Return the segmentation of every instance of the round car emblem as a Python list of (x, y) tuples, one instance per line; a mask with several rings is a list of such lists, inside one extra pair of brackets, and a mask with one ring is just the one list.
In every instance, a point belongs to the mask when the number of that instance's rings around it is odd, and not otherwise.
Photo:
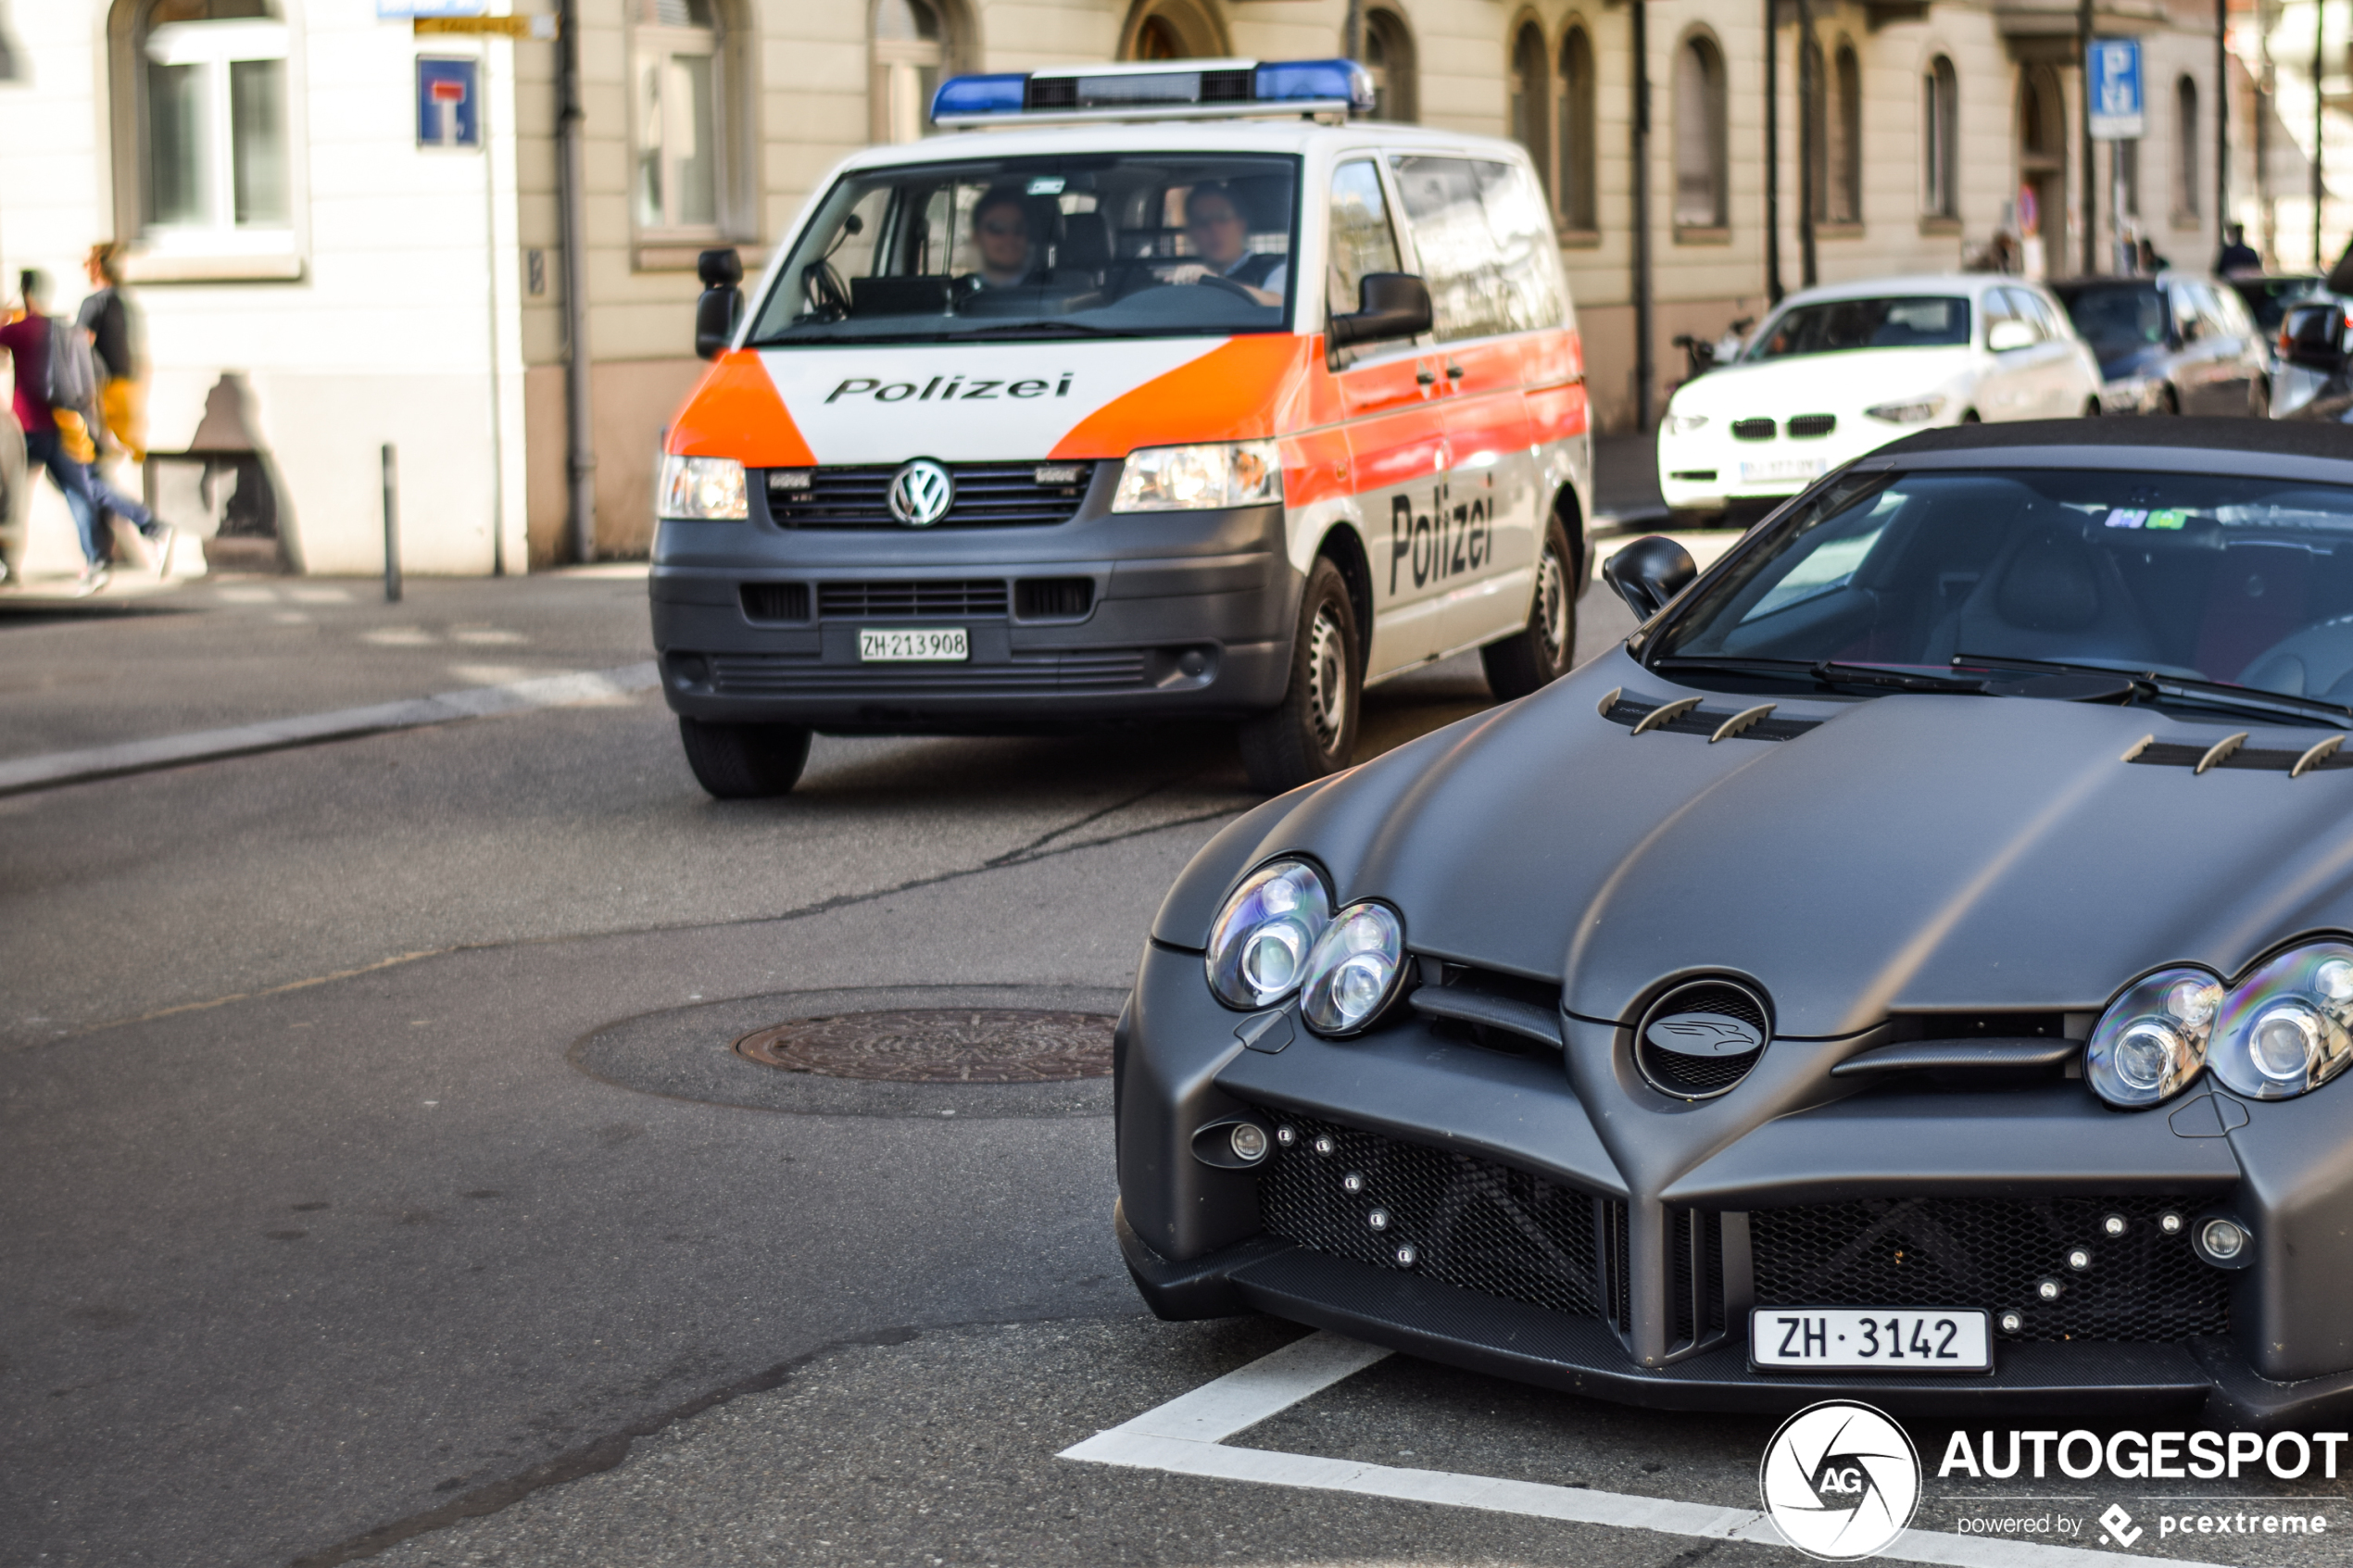
[(953, 501), (954, 486), (951, 475), (940, 463), (928, 459), (916, 459), (902, 466), (894, 475), (887, 493), (887, 505), (893, 516), (911, 527), (927, 527), (938, 521), (948, 512)]
[(1649, 1044), (1660, 1049), (1689, 1057), (1721, 1057), (1743, 1055), (1758, 1048), (1764, 1043), (1760, 1031), (1743, 1020), (1706, 1012), (1681, 1012), (1652, 1020), (1644, 1034)]
[(1771, 1008), (1762, 994), (1748, 984), (1726, 976), (1692, 981), (1675, 986), (1653, 1001), (1638, 1020), (1633, 1041), (1634, 1064), (1645, 1081), (1661, 1093), (1688, 1101), (1709, 1099), (1731, 1091), (1756, 1064), (1771, 1036)]

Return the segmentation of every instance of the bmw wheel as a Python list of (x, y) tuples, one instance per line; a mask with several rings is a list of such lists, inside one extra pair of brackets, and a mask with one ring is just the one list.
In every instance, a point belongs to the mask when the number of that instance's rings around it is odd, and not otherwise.
[(690, 767), (700, 785), (713, 797), (723, 799), (757, 798), (785, 795), (794, 787), (806, 764), (812, 735), (807, 728), (778, 724), (706, 722), (681, 715), (679, 722), (682, 744)]
[(1481, 660), (1490, 688), (1499, 699), (1509, 700), (1530, 694), (1567, 672), (1573, 661), (1576, 635), (1576, 571), (1565, 527), (1556, 516), (1547, 521), (1528, 625), (1520, 633), (1480, 648)]
[(1240, 724), (1238, 737), (1245, 768), (1252, 785), (1270, 794), (1281, 793), (1341, 770), (1352, 760), (1356, 742), (1362, 689), (1359, 633), (1344, 581), (1331, 561), (1319, 556), (1310, 572), (1298, 622), (1289, 685), (1280, 707)]

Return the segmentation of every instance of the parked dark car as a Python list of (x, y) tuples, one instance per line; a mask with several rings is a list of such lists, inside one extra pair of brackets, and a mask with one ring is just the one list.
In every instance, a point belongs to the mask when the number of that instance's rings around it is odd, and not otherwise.
[(2271, 377), (2271, 416), (2277, 420), (2337, 422), (2353, 421), (2353, 299), (2323, 292), (2292, 302), (2285, 307), (2275, 342), (2275, 363)]
[(2272, 363), (2277, 364), (2276, 338), (2288, 306), (2324, 291), (2324, 281), (2316, 273), (2227, 276), (2223, 284), (2238, 295), (2262, 334)]
[(2087, 1422), (2170, 1409), (2227, 1424), (2342, 1422), (2353, 1399), (2353, 453), (2335, 433), (2246, 420), (2098, 420), (1939, 428), (1887, 445), (1827, 476), (1701, 573), (1670, 539), (1629, 544), (1604, 570), (1643, 622), (1625, 643), (1540, 691), (1265, 803), (1213, 837), (1167, 894), (1116, 1035), (1117, 1237), (1146, 1301), (1172, 1319), (1260, 1311), (1489, 1374), (1657, 1408), (1786, 1411), (1831, 1397), (1971, 1419), (2030, 1411)]
[(2166, 272), (2152, 278), (2097, 278), (2053, 283), (2078, 332), (2099, 358), (2104, 379), (2103, 411), (2121, 413), (2265, 416), (2271, 392), (2264, 335), (2233, 289), (2213, 279), (2183, 272)]

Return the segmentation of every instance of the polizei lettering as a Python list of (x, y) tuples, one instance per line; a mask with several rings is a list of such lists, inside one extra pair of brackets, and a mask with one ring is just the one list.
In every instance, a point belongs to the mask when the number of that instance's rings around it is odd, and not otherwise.
[(1490, 498), (1481, 495), (1463, 503), (1451, 502), (1451, 487), (1440, 483), (1431, 494), (1429, 509), (1416, 512), (1413, 498), (1402, 494), (1391, 497), (1391, 595), (1398, 593), (1402, 570), (1410, 563), (1413, 584), (1416, 589), (1483, 569), (1491, 556), (1491, 521)]
[(924, 381), (884, 382), (876, 378), (856, 377), (843, 379), (823, 401), (829, 406), (845, 397), (865, 397), (878, 403), (995, 400), (1003, 397), (1028, 399), (1050, 395), (1059, 398), (1068, 396), (1076, 373), (1063, 371), (1057, 379), (1029, 378), (1011, 382), (955, 375), (934, 375)]

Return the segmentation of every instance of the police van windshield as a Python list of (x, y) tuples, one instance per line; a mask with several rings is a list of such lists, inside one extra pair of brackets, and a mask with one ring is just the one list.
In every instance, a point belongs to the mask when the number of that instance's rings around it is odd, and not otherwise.
[(835, 187), (794, 249), (759, 315), (749, 340), (756, 347), (838, 343), (1223, 334), (1288, 331), (1295, 283), (1290, 261), (1296, 227), (1296, 158), (1139, 152), (974, 159), (855, 171)]

